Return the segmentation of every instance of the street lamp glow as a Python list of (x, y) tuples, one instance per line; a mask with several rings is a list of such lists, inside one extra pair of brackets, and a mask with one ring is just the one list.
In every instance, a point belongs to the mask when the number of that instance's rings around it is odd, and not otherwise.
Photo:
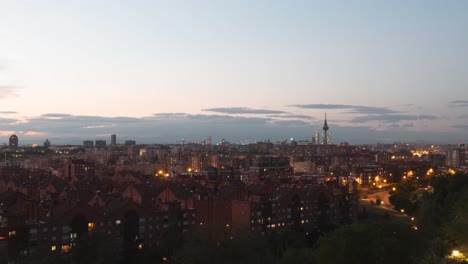
[(452, 253), (453, 258), (454, 257), (458, 257), (460, 254), (459, 250), (453, 250)]

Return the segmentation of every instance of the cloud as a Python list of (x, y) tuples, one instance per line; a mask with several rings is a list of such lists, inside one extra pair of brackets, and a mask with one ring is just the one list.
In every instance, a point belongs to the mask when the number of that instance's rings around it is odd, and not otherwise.
[(465, 115), (461, 115), (456, 118), (458, 119), (468, 119), (468, 114), (463, 114)]
[(356, 117), (351, 120), (351, 122), (356, 123), (363, 123), (373, 121), (377, 121), (387, 123), (393, 123), (403, 121), (424, 120), (434, 120), (439, 119), (439, 117), (431, 115), (407, 115), (399, 114), (401, 115), (393, 114), (384, 114), (380, 115), (372, 115), (362, 116)]
[(13, 111), (0, 111), (0, 114), (15, 114), (19, 112)]
[(39, 136), (43, 136), (46, 135), (42, 132), (34, 131), (27, 131), (25, 132), (20, 132), (21, 135), (28, 136), (34, 136), (32, 137), (36, 136), (35, 137)]
[(454, 125), (451, 127), (464, 130), (468, 130), (468, 125), (464, 124), (457, 124), (459, 125)]
[(4, 130), (0, 131), (0, 136), (3, 137), (9, 137), (14, 134), (18, 135), (19, 137), (24, 136), (33, 137), (42, 136), (46, 135), (42, 132), (34, 131), (21, 131), (7, 130)]
[(8, 137), (12, 135), (13, 134), (15, 134), (15, 131), (9, 130), (0, 130), (0, 136), (3, 137)]
[[(290, 137), (300, 140), (310, 140), (315, 130), (321, 131), (322, 122), (315, 120), (292, 120), (278, 118), (223, 115), (206, 115), (200, 114), (194, 115), (182, 113), (164, 113), (142, 118), (68, 115), (64, 114), (47, 114), (39, 117), (29, 118), (24, 122), (10, 122), (15, 119), (1, 119), (0, 144), (7, 142), (10, 135), (16, 133), (20, 136), (21, 144), (35, 143), (40, 144), (47, 138), (55, 144), (81, 144), (83, 140), (92, 140), (99, 139), (110, 140), (110, 134), (117, 134), (118, 143), (127, 140), (135, 140), (139, 143), (175, 143), (183, 139), (196, 142), (211, 135), (215, 143), (224, 138), (231, 142), (254, 142), (269, 139), (274, 142)], [(333, 143), (337, 144), (343, 141), (347, 141), (353, 144), (402, 141), (418, 141), (422, 138), (427, 138), (436, 143), (441, 141), (445, 143), (451, 138), (468, 139), (464, 130), (441, 133), (426, 131), (413, 131), (401, 129), (395, 134), (396, 127), (408, 127), (413, 124), (407, 121), (411, 119), (436, 118), (429, 116), (406, 116), (401, 124), (394, 122), (383, 122), (382, 126), (378, 128), (364, 125), (344, 126), (334, 123), (329, 123)], [(51, 119), (50, 116), (61, 116), (61, 119)], [(379, 118), (385, 120), (390, 118)]]
[(41, 117), (52, 118), (57, 118), (68, 117), (72, 116), (70, 114), (54, 113), (49, 113), (41, 115)]
[(298, 120), (276, 120), (271, 122), (275, 123), (273, 124), (284, 126), (310, 126), (310, 124), (306, 122)]
[(309, 109), (351, 109), (356, 108), (356, 106), (339, 104), (300, 104), (298, 105), (291, 105), (288, 107), (295, 107)]
[(344, 113), (354, 114), (385, 114), (398, 113), (397, 111), (384, 107), (362, 106), (356, 105), (334, 104), (300, 104), (298, 105), (290, 105), (290, 107), (294, 107), (306, 109), (312, 109), (335, 110), (348, 110), (348, 111)]
[(466, 100), (455, 100), (457, 101), (453, 101), (449, 102), (449, 107), (455, 107), (453, 108), (460, 107), (468, 107), (468, 101)]
[(402, 124), (398, 124), (394, 123), (386, 126), (382, 125), (378, 127), (391, 128), (409, 128), (414, 127), (414, 124), (412, 123)]
[(275, 110), (259, 109), (255, 109), (243, 107), (229, 107), (225, 108), (214, 108), (204, 109), (201, 111), (214, 112), (226, 114), (287, 114), (287, 112)]
[(273, 118), (289, 118), (306, 119), (316, 119), (315, 117), (306, 115), (292, 114), (287, 114), (283, 115), (269, 115), (266, 117)]
[(79, 115), (75, 115), (56, 113), (45, 114), (34, 118), (30, 118), (29, 121), (34, 121), (51, 122), (59, 120), (63, 123), (69, 122), (70, 123), (84, 122), (91, 123), (106, 123), (121, 122), (119, 123), (126, 122), (136, 122), (140, 120), (139, 118), (129, 117), (111, 117), (93, 116)]
[[(176, 114), (157, 114), (151, 117), (138, 118), (126, 117), (75, 116), (73, 115), (51, 114), (30, 118), (26, 122), (8, 126), (8, 130), (15, 131), (39, 131), (56, 143), (68, 143), (72, 141), (79, 144), (82, 140), (99, 138), (104, 135), (117, 134), (119, 139), (133, 139), (140, 142), (161, 143), (173, 143), (183, 138), (187, 140), (197, 140), (211, 135), (215, 138), (225, 138), (237, 143), (243, 140), (261, 140), (269, 138), (274, 138), (278, 135), (282, 138), (297, 132), (297, 127), (289, 128), (293, 123), (276, 123), (271, 118), (253, 117), (242, 117), (226, 115), (193, 115), (178, 113)], [(311, 125), (301, 122), (294, 122), (294, 126), (303, 126), (300, 132)], [(50, 117), (60, 116), (60, 119)]]
[(18, 123), (18, 120), (17, 119), (7, 118), (1, 118), (0, 116), (0, 125), (2, 129), (4, 129), (9, 126), (14, 124)]
[(146, 118), (182, 118), (187, 116), (189, 114), (183, 113), (155, 113), (157, 114), (153, 114), (153, 116)]
[(104, 128), (109, 126), (103, 125), (93, 125), (91, 126), (85, 126), (81, 128), (89, 129)]
[(16, 91), (20, 88), (16, 86), (0, 85), (0, 99), (6, 98), (8, 97), (12, 97), (17, 95)]

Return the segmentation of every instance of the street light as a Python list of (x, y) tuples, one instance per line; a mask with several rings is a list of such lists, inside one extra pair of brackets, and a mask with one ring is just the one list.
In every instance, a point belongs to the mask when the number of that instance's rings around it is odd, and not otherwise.
[(453, 258), (454, 257), (458, 257), (460, 254), (459, 250), (453, 250), (452, 253)]

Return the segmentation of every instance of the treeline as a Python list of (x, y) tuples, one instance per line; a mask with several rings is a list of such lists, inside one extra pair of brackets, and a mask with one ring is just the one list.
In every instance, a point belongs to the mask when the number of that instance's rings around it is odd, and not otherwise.
[(397, 187), (397, 191), (390, 196), (390, 202), (394, 205), (397, 210), (402, 210), (412, 218), (414, 218), (415, 227), (424, 235), (425, 242), (428, 246), (426, 254), (428, 263), (440, 263), (456, 249), (461, 252), (468, 252), (468, 174), (457, 173), (453, 175), (450, 174), (435, 176), (430, 179), (430, 187), (426, 188), (418, 186), (415, 182), (409, 181), (404, 182)]

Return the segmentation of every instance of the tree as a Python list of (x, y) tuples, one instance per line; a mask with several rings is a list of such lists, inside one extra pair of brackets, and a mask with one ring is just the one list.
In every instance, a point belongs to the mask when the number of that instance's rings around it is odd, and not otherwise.
[(379, 263), (384, 264), (389, 263), (416, 263), (415, 260), (420, 259), (424, 256), (424, 247), (420, 236), (407, 225), (384, 222), (380, 223), (365, 222), (363, 223), (343, 226), (324, 236), (319, 240), (319, 246), (316, 252), (317, 261), (324, 264), (331, 263), (353, 263), (374, 264)]

